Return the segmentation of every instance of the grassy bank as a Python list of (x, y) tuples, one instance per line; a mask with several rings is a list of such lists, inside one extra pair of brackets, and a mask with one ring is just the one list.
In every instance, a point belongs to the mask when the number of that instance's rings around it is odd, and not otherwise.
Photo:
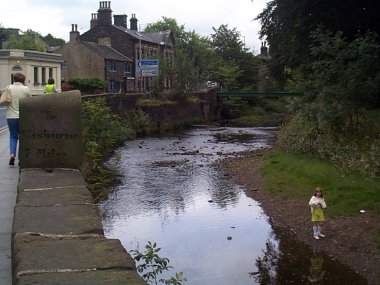
[[(286, 198), (298, 198), (307, 201), (313, 193), (316, 186), (321, 186), (324, 191), (326, 201), (328, 205), (326, 212), (330, 215), (348, 215), (357, 213), (361, 210), (372, 211), (380, 216), (380, 182), (376, 180), (353, 174), (344, 174), (327, 161), (315, 160), (302, 156), (284, 152), (278, 151), (267, 157), (263, 166), (260, 171), (266, 178), (266, 189), (271, 193)], [(380, 249), (380, 226), (376, 239), (377, 245)]]

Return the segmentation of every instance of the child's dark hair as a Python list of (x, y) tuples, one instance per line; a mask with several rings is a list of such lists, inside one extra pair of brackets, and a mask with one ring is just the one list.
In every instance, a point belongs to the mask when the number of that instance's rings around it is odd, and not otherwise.
[(316, 196), (317, 192), (320, 192), (321, 193), (320, 197), (323, 197), (323, 192), (321, 187), (316, 187), (315, 189), (314, 196)]
[(53, 78), (49, 78), (48, 80), (48, 84), (54, 84), (55, 82)]

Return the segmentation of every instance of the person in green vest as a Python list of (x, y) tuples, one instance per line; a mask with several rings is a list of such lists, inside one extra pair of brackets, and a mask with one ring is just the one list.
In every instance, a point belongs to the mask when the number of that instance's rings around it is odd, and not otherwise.
[(49, 78), (48, 80), (48, 84), (46, 84), (44, 90), (44, 94), (52, 94), (57, 93), (55, 85), (55, 82), (53, 78)]

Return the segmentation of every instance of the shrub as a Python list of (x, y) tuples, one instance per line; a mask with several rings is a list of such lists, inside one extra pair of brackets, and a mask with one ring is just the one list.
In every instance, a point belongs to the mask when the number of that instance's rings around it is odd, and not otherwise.
[(148, 243), (145, 247), (146, 250), (143, 253), (136, 249), (131, 251), (132, 255), (134, 256), (134, 260), (141, 262), (137, 267), (137, 271), (142, 274), (143, 279), (150, 284), (158, 284), (158, 282), (165, 284), (181, 285), (183, 281), (187, 280), (182, 272), (176, 273), (176, 276), (168, 279), (158, 279), (160, 274), (173, 268), (173, 267), (169, 265), (170, 260), (167, 258), (158, 256), (158, 252), (162, 249), (158, 247), (156, 243), (152, 244), (149, 240)]
[(101, 163), (106, 157), (110, 155), (115, 148), (120, 145), (126, 140), (135, 137), (135, 132), (129, 125), (122, 121), (120, 117), (112, 113), (110, 109), (106, 105), (105, 99), (98, 98), (92, 101), (87, 101), (83, 103), (83, 115), (84, 147), (85, 153), (91, 157), (94, 162)]
[(95, 78), (88, 78), (90, 79), (84, 78), (85, 79), (79, 78), (70, 78), (68, 81), (69, 84), (73, 86), (74, 89), (78, 89), (79, 90), (84, 94), (92, 94), (104, 92), (105, 86), (106, 88), (106, 83), (103, 81), (99, 79)]

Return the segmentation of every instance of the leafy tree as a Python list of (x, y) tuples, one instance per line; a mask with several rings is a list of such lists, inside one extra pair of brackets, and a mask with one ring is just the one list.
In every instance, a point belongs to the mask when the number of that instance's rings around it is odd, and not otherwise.
[(197, 88), (198, 83), (207, 80), (211, 66), (210, 62), (213, 57), (210, 47), (210, 42), (207, 38), (190, 31), (185, 31), (185, 25), (179, 25), (176, 20), (172, 18), (162, 17), (161, 21), (147, 25), (144, 31), (150, 32), (153, 31), (172, 30), (176, 44), (174, 50), (174, 64), (165, 72), (170, 72), (175, 79), (175, 84), (174, 89), (179, 93), (189, 91)]
[(41, 38), (50, 46), (61, 46), (65, 44), (65, 40), (63, 39), (53, 37), (49, 32), (49, 34)]
[(310, 35), (319, 25), (323, 25), (327, 29), (334, 33), (341, 31), (346, 38), (350, 41), (354, 39), (358, 33), (362, 35), (369, 31), (380, 33), (380, 27), (377, 14), (376, 1), (371, 0), (359, 1), (353, 1), (347, 0), (339, 1), (321, 0), (317, 1), (311, 0), (270, 0), (263, 11), (256, 19), (260, 20), (261, 26), (260, 36), (268, 41), (272, 58), (271, 69), (274, 76), (278, 79), (284, 79), (284, 67), (290, 67), (294, 68), (303, 65), (310, 63), (310, 51), (309, 47), (312, 41)]
[(6, 30), (0, 22), (0, 49), (1, 47), (2, 42), (8, 39), (9, 35), (8, 30), (7, 32), (7, 28)]
[(317, 100), (321, 106), (318, 117), (331, 128), (340, 129), (344, 128), (348, 126), (352, 129), (360, 120), (360, 115), (363, 108), (375, 107), (378, 103), (380, 98), (379, 92), (380, 88), (380, 68), (378, 64), (380, 57), (380, 46), (377, 41), (377, 36), (373, 33), (368, 33), (363, 36), (358, 36), (355, 40), (350, 41), (340, 32), (333, 34), (322, 29), (318, 29), (310, 35), (313, 42), (311, 46), (311, 54), (313, 61), (311, 67), (312, 74), (306, 80), (312, 84), (308, 86), (312, 90), (318, 90)]
[(178, 93), (197, 90), (205, 82), (209, 80), (214, 81), (223, 82), (232, 88), (243, 88), (252, 89), (255, 84), (255, 75), (257, 72), (257, 62), (253, 54), (246, 49), (241, 39), (241, 34), (235, 29), (229, 29), (228, 25), (221, 25), (218, 29), (213, 28), (215, 33), (211, 35), (211, 38), (201, 36), (193, 31), (185, 31), (185, 26), (177, 23), (175, 19), (163, 17), (162, 21), (147, 25), (145, 31), (156, 31), (169, 30), (173, 31), (176, 43), (174, 51), (174, 64), (171, 70), (176, 85), (175, 88)]
[(151, 23), (146, 26), (144, 30), (146, 32), (153, 32), (171, 30), (174, 34), (176, 41), (176, 45), (181, 45), (182, 42), (186, 41), (187, 33), (185, 30), (185, 26), (183, 24), (181, 25), (180, 26), (174, 18), (162, 17), (162, 20), (159, 21), (155, 23)]
[[(244, 47), (244, 43), (242, 42), (240, 33), (234, 28), (229, 30), (228, 25), (222, 25), (217, 29), (213, 28), (214, 32), (211, 36), (212, 41), (211, 45), (219, 60), (218, 64), (223, 67), (218, 69), (219, 80), (227, 83), (225, 87), (229, 86), (229, 88), (236, 88), (253, 87), (255, 78), (254, 76), (257, 72), (257, 62), (252, 53), (251, 53)], [(235, 72), (235, 76), (231, 77), (231, 71)], [(224, 70), (226, 73), (222, 74)], [(231, 81), (232, 77), (234, 81)]]
[(41, 51), (46, 51), (46, 47), (47, 48), (41, 40), (41, 36), (40, 34), (29, 29), (22, 36), (20, 40), (17, 40), (15, 36), (14, 35), (10, 35), (8, 39), (7, 49), (11, 49), (32, 50)]
[(277, 146), (288, 151), (296, 152), (323, 159), (329, 159), (343, 171), (359, 173), (371, 177), (379, 177), (380, 142), (376, 115), (377, 111), (370, 112), (369, 109), (379, 107), (380, 97), (380, 68), (378, 64), (380, 57), (380, 46), (377, 36), (371, 32), (351, 40), (344, 36), (342, 32), (334, 33), (321, 29), (312, 32), (311, 59), (309, 73), (305, 74), (294, 72), (295, 86), (307, 94), (299, 111), (289, 123), (282, 129), (277, 141)]
[(235, 64), (232, 60), (230, 63), (226, 62), (225, 65), (220, 66), (218, 69), (219, 76), (219, 80), (224, 88), (228, 90), (233, 90), (238, 89), (238, 78), (241, 74), (242, 72), (237, 64)]

